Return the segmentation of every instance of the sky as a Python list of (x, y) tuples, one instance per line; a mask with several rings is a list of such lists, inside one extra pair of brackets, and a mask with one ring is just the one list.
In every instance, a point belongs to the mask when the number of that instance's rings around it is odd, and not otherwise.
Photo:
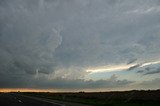
[(0, 89), (25, 89), (60, 91), (105, 91), (141, 89), (160, 89), (160, 32), (160, 0), (0, 0)]

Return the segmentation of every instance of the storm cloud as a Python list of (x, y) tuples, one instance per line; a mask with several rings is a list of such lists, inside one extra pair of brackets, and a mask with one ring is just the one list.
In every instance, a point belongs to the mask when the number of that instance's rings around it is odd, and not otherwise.
[(150, 70), (150, 71), (145, 73), (144, 75), (155, 74), (156, 74), (160, 73), (160, 67), (156, 68), (158, 69)]
[(0, 81), (1, 85), (1, 86), (5, 87), (18, 88), (26, 88), (24, 87), (28, 86), (31, 88), (51, 89), (69, 89), (67, 90), (72, 89), (70, 90), (79, 89), (77, 90), (84, 89), (89, 89), (106, 88), (116, 88), (121, 87), (128, 86), (133, 83), (134, 83), (134, 81), (130, 81), (125, 79), (123, 80), (118, 80), (118, 77), (116, 75), (112, 75), (110, 78), (106, 79), (97, 80), (93, 80), (75, 79), (71, 79), (61, 78), (49, 79), (45, 77), (40, 77), (35, 79), (31, 77), (32, 78), (29, 78), (21, 79), (25, 77), (23, 77), (16, 79), (15, 77), (15, 80), (11, 81), (10, 78), (5, 78), (9, 81), (6, 83), (6, 82), (2, 80)]
[[(86, 70), (89, 68), (93, 68), (101, 66), (124, 64), (131, 64), (133, 63), (140, 64), (147, 61), (159, 61), (160, 55), (159, 56), (160, 50), (160, 29), (160, 1), (158, 0), (150, 1), (152, 0), (136, 0), (132, 1), (124, 0), (22, 0), (0, 0), (0, 88), (22, 85), (21, 87), (31, 87), (35, 84), (39, 84), (38, 88), (43, 88), (47, 82), (47, 87), (52, 87), (52, 82), (56, 83), (54, 87), (60, 87), (60, 85), (70, 86), (72, 87), (72, 81), (76, 86), (73, 85), (73, 88), (80, 87), (78, 84), (85, 88), (86, 85), (91, 84), (93, 88), (102, 87), (115, 87), (110, 84), (117, 85), (130, 82), (130, 80), (122, 80), (111, 83), (107, 80), (101, 80), (93, 81), (91, 78), (90, 81), (85, 81), (84, 77), (89, 74)], [(139, 65), (129, 68), (129, 70), (136, 69)], [(60, 81), (56, 79), (60, 77)], [(61, 80), (66, 79), (67, 81)]]

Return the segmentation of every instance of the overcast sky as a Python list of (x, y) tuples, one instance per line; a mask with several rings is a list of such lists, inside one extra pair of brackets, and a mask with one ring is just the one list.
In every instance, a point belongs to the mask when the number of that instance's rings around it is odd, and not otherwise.
[(69, 90), (74, 91), (84, 90), (89, 91), (125, 90), (136, 89), (156, 89), (160, 88), (160, 7), (160, 0), (0, 0), (0, 88), (24, 88), (62, 90), (67, 91)]

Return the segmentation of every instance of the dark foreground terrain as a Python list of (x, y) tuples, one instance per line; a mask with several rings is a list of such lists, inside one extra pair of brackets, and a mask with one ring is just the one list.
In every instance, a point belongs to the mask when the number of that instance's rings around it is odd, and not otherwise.
[(18, 93), (0, 93), (0, 106), (89, 106), (87, 105), (76, 103), (65, 102), (53, 100), (42, 98), (30, 96), (23, 95)]
[[(83, 92), (75, 93), (41, 93), (43, 92), (37, 93), (31, 92), (19, 93), (21, 92), (15, 93), (4, 93), (0, 94), (0, 106), (6, 106), (2, 104), (5, 103), (3, 102), (10, 104), (11, 106), (15, 106), (14, 103), (17, 106), (59, 106), (86, 106), (88, 105), (93, 106), (160, 106), (160, 90), (152, 90), (154, 91), (149, 90), (145, 91), (141, 91), (133, 90), (134, 91), (116, 92), (93, 92), (87, 93)], [(83, 104), (88, 104), (86, 105), (82, 105)], [(19, 100), (20, 98), (20, 102)]]

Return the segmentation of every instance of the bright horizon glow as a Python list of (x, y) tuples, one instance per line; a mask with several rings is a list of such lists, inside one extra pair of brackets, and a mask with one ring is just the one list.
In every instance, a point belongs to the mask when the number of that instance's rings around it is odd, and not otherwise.
[[(86, 72), (93, 73), (107, 72), (121, 71), (123, 71), (130, 68), (131, 67), (132, 67), (139, 64), (135, 63), (133, 64), (124, 64), (120, 65), (106, 66), (99, 67), (91, 69), (87, 69)], [(139, 66), (142, 67), (143, 67), (154, 64), (159, 64), (160, 62), (160, 61), (156, 61), (152, 62), (149, 62), (143, 63)]]
[(0, 92), (55, 92), (53, 90), (45, 89), (38, 89), (24, 88), (0, 88)]

